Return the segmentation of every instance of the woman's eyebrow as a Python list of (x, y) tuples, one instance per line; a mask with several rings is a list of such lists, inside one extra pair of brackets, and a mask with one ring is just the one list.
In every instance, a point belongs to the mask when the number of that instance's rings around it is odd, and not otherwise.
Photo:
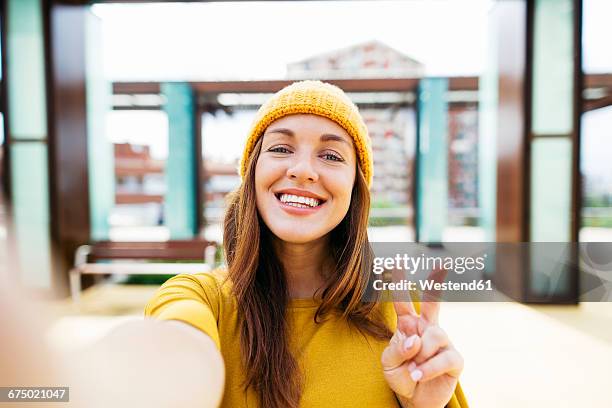
[(294, 136), (294, 132), (292, 130), (285, 128), (275, 128), (265, 132), (265, 134), (275, 133), (279, 133), (283, 134), (287, 136), (293, 137)]
[[(329, 141), (336, 141), (343, 142), (350, 146), (351, 144), (347, 139), (338, 135), (329, 133), (321, 134), (320, 141), (324, 142)], [(267, 130), (264, 134), (279, 133), (291, 137), (295, 137), (295, 133), (291, 129), (285, 128), (272, 128), (274, 129)]]
[(336, 141), (343, 142), (352, 147), (350, 143), (345, 138), (338, 135), (332, 134), (323, 134), (320, 139), (322, 142), (329, 141)]

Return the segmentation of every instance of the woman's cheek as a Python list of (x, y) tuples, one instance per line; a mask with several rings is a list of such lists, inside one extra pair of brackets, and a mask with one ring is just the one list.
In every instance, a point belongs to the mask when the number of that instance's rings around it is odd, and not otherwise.
[(262, 185), (269, 184), (269, 182), (275, 178), (278, 171), (279, 163), (273, 160), (268, 159), (264, 156), (259, 158), (255, 171), (256, 178), (255, 179), (256, 185)]
[[(346, 177), (347, 178), (340, 178), (334, 179), (334, 185), (329, 187), (328, 191), (332, 192), (333, 199), (335, 203), (335, 211), (338, 212), (338, 218), (342, 219), (348, 211), (350, 205), (352, 189), (352, 184), (350, 178)], [(351, 188), (347, 188), (347, 186), (351, 186)]]
[(354, 183), (354, 175), (350, 174), (345, 174), (337, 175), (331, 178), (333, 181), (333, 187), (329, 186), (337, 193), (335, 195), (342, 198), (343, 201), (346, 200), (350, 201), (352, 190)]

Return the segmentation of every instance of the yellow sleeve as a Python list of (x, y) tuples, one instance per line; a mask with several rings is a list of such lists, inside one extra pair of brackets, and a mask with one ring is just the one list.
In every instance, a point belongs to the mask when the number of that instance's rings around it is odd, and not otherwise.
[(461, 387), (460, 383), (458, 381), (456, 388), (454, 392), (454, 394), (449, 402), (446, 406), (448, 408), (469, 408), (466, 397), (465, 396)]
[(145, 308), (145, 317), (151, 317), (161, 320), (177, 320), (188, 324), (200, 330), (212, 338), (219, 350), (220, 344), (218, 326), (218, 321), (221, 302), (219, 284), (216, 278), (210, 272), (190, 275), (182, 274), (172, 277), (161, 286)]

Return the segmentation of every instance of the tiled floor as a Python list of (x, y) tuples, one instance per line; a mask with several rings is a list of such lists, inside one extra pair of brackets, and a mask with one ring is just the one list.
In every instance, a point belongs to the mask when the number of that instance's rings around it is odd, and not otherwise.
[[(610, 394), (612, 362), (612, 303), (584, 303), (577, 307), (545, 306), (532, 307), (513, 303), (447, 303), (442, 305), (441, 324), (464, 357), (466, 364), (461, 381), (472, 408), (519, 408), (569, 407), (612, 408), (612, 394)], [(141, 318), (143, 306), (156, 287), (110, 285), (93, 287), (84, 293), (80, 307), (75, 307), (68, 302), (57, 305), (57, 311), (61, 316), (48, 333), (49, 339), (57, 348), (77, 347), (94, 340), (124, 320)]]

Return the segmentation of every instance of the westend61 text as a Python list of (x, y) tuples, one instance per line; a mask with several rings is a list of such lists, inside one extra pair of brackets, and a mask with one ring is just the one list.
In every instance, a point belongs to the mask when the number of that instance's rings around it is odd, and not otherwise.
[(481, 291), (485, 290), (489, 291), (493, 290), (491, 280), (473, 280), (469, 282), (454, 282), (450, 281), (444, 282), (438, 282), (434, 280), (421, 280), (415, 281), (405, 280), (401, 280), (397, 282), (385, 282), (382, 280), (373, 280), (373, 289), (375, 290), (406, 291), (416, 290), (427, 291)]

